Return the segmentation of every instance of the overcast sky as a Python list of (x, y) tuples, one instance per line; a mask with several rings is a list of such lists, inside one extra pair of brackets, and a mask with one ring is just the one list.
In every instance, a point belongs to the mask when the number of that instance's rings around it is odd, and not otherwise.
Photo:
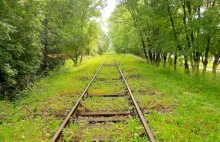
[(105, 25), (102, 25), (102, 29), (106, 32), (108, 31), (107, 26), (107, 20), (110, 16), (111, 13), (114, 9), (116, 4), (116, 0), (107, 0), (108, 2), (107, 8), (106, 6), (105, 8), (102, 12), (103, 20), (103, 24)]

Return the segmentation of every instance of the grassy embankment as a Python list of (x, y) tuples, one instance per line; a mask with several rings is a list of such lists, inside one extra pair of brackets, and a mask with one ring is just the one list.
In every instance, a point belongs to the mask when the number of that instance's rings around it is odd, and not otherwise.
[[(183, 71), (175, 72), (169, 69), (158, 68), (147, 64), (140, 58), (130, 55), (115, 55), (127, 79), (130, 86), (133, 90), (134, 94), (140, 105), (145, 111), (145, 115), (154, 134), (158, 141), (220, 141), (220, 105), (219, 101), (220, 97), (220, 74), (217, 75), (217, 80), (213, 81), (210, 77), (205, 78), (189, 77), (183, 74)], [(25, 91), (27, 97), (12, 103), (13, 102), (1, 101), (0, 104), (0, 118), (4, 117), (24, 106), (29, 109), (31, 113), (24, 109), (23, 109), (18, 113), (3, 121), (0, 127), (0, 141), (49, 141), (62, 120), (58, 117), (63, 117), (62, 115), (73, 106), (74, 102), (92, 77), (105, 57), (101, 56), (85, 61), (78, 67), (73, 68), (72, 62), (68, 61), (65, 67), (58, 71), (53, 73), (48, 77), (35, 84), (33, 89)]]
[(220, 97), (220, 74), (217, 75), (217, 80), (213, 81), (211, 78), (211, 74), (209, 71), (206, 78), (202, 77), (199, 78), (195, 76), (189, 77), (184, 74), (182, 70), (175, 72), (171, 69), (157, 68), (153, 66), (145, 64), (143, 60), (135, 57), (131, 58), (129, 54), (123, 57), (125, 58), (119, 57), (118, 61), (121, 65), (121, 67), (125, 74), (131, 87), (134, 91), (134, 95), (139, 102), (142, 108), (145, 109), (146, 115), (146, 119), (149, 120), (149, 124), (153, 131), (158, 141), (220, 141), (220, 105), (219, 101)]

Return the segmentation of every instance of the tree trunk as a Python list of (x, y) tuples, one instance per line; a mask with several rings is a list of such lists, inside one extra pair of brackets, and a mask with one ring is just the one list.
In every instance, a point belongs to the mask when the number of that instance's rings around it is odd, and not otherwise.
[[(198, 48), (199, 44), (200, 34), (200, 28), (199, 26), (196, 36), (197, 34), (197, 44), (193, 55), (194, 65), (194, 72), (197, 76), (199, 73), (199, 67), (201, 54), (198, 50), (199, 46)], [(198, 17), (199, 25), (202, 25), (200, 23), (201, 15), (200, 10), (200, 6), (198, 6), (197, 13)]]
[(210, 48), (211, 42), (211, 37), (208, 37), (206, 50), (205, 53), (205, 57), (203, 61), (203, 75), (205, 75), (208, 62), (208, 56)]
[(43, 56), (43, 60), (42, 71), (46, 71), (47, 69), (47, 43), (45, 42), (43, 46), (44, 46), (42, 50), (44, 50), (42, 52)]
[[(178, 50), (182, 50), (181, 47), (178, 42), (178, 38), (175, 26), (173, 17), (172, 16), (172, 15), (169, 4), (167, 3), (168, 5), (167, 6), (168, 10), (167, 8), (168, 12), (168, 13), (170, 20), (173, 32), (174, 39)], [(177, 53), (175, 53), (174, 62), (174, 70), (178, 69), (177, 68)], [(168, 3), (168, 0), (167, 1)]]
[(146, 51), (146, 47), (145, 43), (143, 39), (141, 39), (143, 51), (145, 59), (148, 60), (147, 52)]
[[(210, 50), (211, 42), (211, 38), (212, 38), (210, 34), (209, 33), (207, 40), (207, 45), (205, 53), (205, 58), (203, 62), (203, 75), (205, 75), (208, 62), (208, 55)], [(214, 7), (215, 5), (215, 0), (210, 3), (210, 7)], [(210, 23), (211, 24), (214, 22), (211, 20)], [(208, 5), (207, 7), (209, 7)]]
[[(198, 47), (196, 47), (193, 56), (191, 53), (190, 57), (192, 65), (192, 69), (195, 74), (197, 75), (199, 74), (199, 70), (200, 56), (199, 51), (197, 51), (198, 49)], [(192, 20), (192, 16), (191, 12), (192, 14), (191, 1), (189, 0), (187, 0), (187, 3), (186, 3), (188, 10), (189, 18), (189, 22), (193, 21)], [(191, 32), (190, 36), (191, 38), (191, 48), (193, 48), (194, 42), (194, 35), (192, 31)], [(198, 19), (200, 24), (200, 7), (199, 5), (197, 10), (197, 7), (195, 11), (197, 11), (198, 15)], [(200, 27), (197, 34), (198, 34), (199, 37), (200, 31)]]
[(216, 79), (216, 72), (218, 64), (218, 60), (216, 63), (214, 60), (213, 65), (212, 71), (213, 79)]
[(220, 63), (220, 49), (216, 55), (215, 53), (215, 59), (214, 59), (212, 71), (213, 79), (216, 79), (216, 73), (217, 67)]
[(172, 66), (173, 66), (173, 59), (171, 54), (170, 53), (168, 59), (169, 67)]
[(186, 39), (187, 41), (187, 46), (188, 48), (184, 50), (185, 54), (184, 56), (185, 64), (184, 63), (185, 68), (184, 66), (185, 72), (186, 74), (190, 74), (188, 62), (188, 56), (186, 55), (188, 50), (191, 48), (189, 35), (188, 35), (186, 27), (187, 27), (186, 18), (186, 11), (185, 4), (185, 0), (184, 0), (183, 7), (184, 14), (183, 19), (184, 26)]
[(160, 52), (157, 52), (156, 55), (156, 66), (159, 66), (160, 64)]
[(150, 38), (149, 38), (147, 33), (145, 33), (148, 45), (148, 59), (150, 63), (153, 63), (153, 54), (151, 50), (152, 48), (152, 44)]
[(155, 63), (156, 57), (156, 53), (154, 52), (152, 52), (152, 58), (153, 56), (152, 61), (154, 63)]
[(174, 69), (176, 72), (177, 68), (177, 57), (178, 59), (177, 54), (175, 54), (174, 59)]
[(80, 58), (80, 64), (82, 62), (83, 58), (83, 53)]
[(163, 58), (163, 66), (165, 69), (166, 66), (167, 54), (168, 53), (164, 53)]
[(184, 65), (185, 67), (185, 72), (186, 74), (190, 74), (188, 61), (186, 56), (183, 58), (185, 58), (184, 62), (185, 61)]
[(134, 14), (136, 14), (130, 10), (129, 11), (132, 17), (134, 23), (134, 27), (138, 29), (138, 32), (141, 39), (142, 47), (144, 54), (146, 60), (148, 61), (148, 56), (147, 55), (145, 42), (141, 31), (140, 27), (138, 27), (137, 23), (137, 19), (136, 19)]
[(193, 58), (194, 55), (193, 55), (189, 57), (191, 58), (190, 59), (192, 71), (194, 74), (195, 70), (195, 64)]
[(193, 64), (194, 68), (194, 72), (197, 76), (199, 73), (199, 69), (200, 59), (200, 55), (198, 51), (195, 51), (194, 60), (194, 66)]
[(74, 63), (75, 66), (77, 63), (75, 59), (75, 58), (70, 55), (69, 56)]
[(44, 35), (44, 39), (42, 43), (43, 43), (42, 53), (43, 55), (43, 63), (41, 67), (42, 72), (43, 71), (46, 71), (47, 69), (47, 56), (48, 52), (47, 54), (48, 50), (47, 52), (48, 48), (48, 24), (49, 22), (47, 16), (44, 20), (44, 26), (45, 28), (43, 33)]
[(148, 59), (151, 64), (153, 60), (153, 56), (151, 50), (152, 49), (148, 49), (148, 58), (150, 59)]
[(75, 62), (76, 64), (75, 65), (79, 64), (78, 63), (78, 54), (79, 53), (75, 52)]

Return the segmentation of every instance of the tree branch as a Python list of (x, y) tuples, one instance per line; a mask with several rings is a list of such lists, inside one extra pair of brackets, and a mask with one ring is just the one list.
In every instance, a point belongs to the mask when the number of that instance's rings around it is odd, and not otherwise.
[(18, 113), (22, 110), (25, 109), (31, 114), (32, 114), (32, 112), (26, 105), (20, 108), (20, 109), (9, 115), (1, 119), (0, 120), (0, 124), (5, 120), (13, 116)]

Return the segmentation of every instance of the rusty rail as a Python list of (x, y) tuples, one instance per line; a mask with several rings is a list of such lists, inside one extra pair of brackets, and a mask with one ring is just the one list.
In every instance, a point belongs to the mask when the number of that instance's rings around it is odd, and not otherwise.
[(56, 132), (53, 137), (51, 141), (52, 142), (56, 142), (59, 138), (62, 132), (62, 129), (66, 126), (69, 121), (71, 117), (76, 111), (80, 103), (80, 102), (85, 95), (87, 93), (88, 89), (96, 77), (102, 67), (106, 60), (106, 58), (100, 66), (96, 73), (91, 80), (87, 86), (84, 90), (80, 97), (79, 98), (76, 102), (74, 106), (73, 106), (71, 110), (66, 117)]
[[(52, 142), (56, 142), (60, 137), (62, 133), (62, 129), (69, 123), (71, 116), (73, 116), (76, 112), (80, 103), (80, 102), (85, 95), (86, 94), (87, 94), (89, 88), (93, 82), (97, 75), (101, 69), (106, 60), (106, 58), (103, 63), (100, 66), (96, 73), (93, 77), (92, 79), (84, 90), (83, 92), (72, 108), (70, 112), (69, 112), (67, 116), (62, 123), (54, 135), (51, 141)], [(123, 74), (121, 69), (120, 69), (119, 65), (116, 60), (115, 58), (114, 60), (116, 65), (119, 71), (121, 76), (123, 79), (125, 83), (131, 99), (134, 106), (136, 110), (138, 116), (143, 126), (148, 137), (151, 142), (156, 142), (156, 141), (145, 119), (136, 101), (128, 84)]]
[(156, 142), (156, 141), (146, 121), (136, 101), (128, 84), (123, 74), (121, 69), (120, 69), (119, 65), (116, 60), (115, 58), (114, 60), (115, 62), (121, 75), (121, 76), (123, 79), (126, 85), (131, 98), (136, 110), (138, 115), (145, 130), (145, 133), (146, 131), (148, 137), (151, 142)]

